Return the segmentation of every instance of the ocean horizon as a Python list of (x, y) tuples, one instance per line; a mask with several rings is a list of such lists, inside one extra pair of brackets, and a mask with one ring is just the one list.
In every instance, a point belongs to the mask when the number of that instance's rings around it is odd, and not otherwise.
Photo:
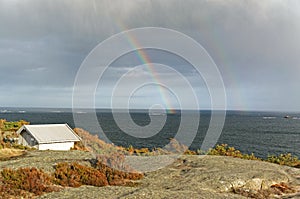
[[(82, 128), (88, 131), (92, 134), (98, 135), (100, 140), (104, 134), (110, 141), (116, 145), (127, 147), (131, 145), (138, 148), (144, 148), (142, 147), (153, 148), (164, 147), (169, 141), (169, 139), (174, 137), (180, 125), (181, 115), (184, 111), (192, 120), (196, 113), (200, 113), (200, 117), (198, 131), (189, 148), (195, 150), (200, 148), (209, 125), (211, 114), (211, 110), (177, 110), (171, 114), (166, 113), (166, 121), (164, 125), (158, 133), (148, 138), (137, 138), (129, 135), (117, 126), (111, 109), (96, 109), (98, 124), (92, 123), (89, 119), (91, 115), (92, 109), (84, 109), (76, 110), (75, 115), (79, 115), (84, 120), (79, 124), (75, 124), (71, 108), (16, 108), (4, 107), (0, 109), (0, 119), (5, 119), (9, 121), (24, 120), (28, 121), (33, 124), (67, 123), (73, 128), (77, 127)], [(300, 112), (260, 111), (243, 111), (227, 110), (225, 122), (221, 135), (217, 142), (219, 144), (224, 143), (234, 147), (244, 153), (253, 153), (259, 157), (265, 158), (269, 155), (276, 155), (284, 153), (291, 153), (296, 156), (300, 157)], [(136, 124), (142, 127), (148, 125), (151, 121), (149, 114), (149, 110), (143, 109), (132, 109), (129, 111), (132, 119)], [(120, 118), (127, 117), (125, 109), (114, 110), (119, 114)], [(288, 119), (284, 116), (290, 116)], [(187, 131), (186, 135), (190, 134)]]

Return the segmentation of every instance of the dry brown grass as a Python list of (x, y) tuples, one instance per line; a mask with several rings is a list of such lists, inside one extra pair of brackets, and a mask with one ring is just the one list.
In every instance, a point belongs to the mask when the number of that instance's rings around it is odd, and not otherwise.
[(5, 149), (0, 149), (0, 160), (6, 160), (11, 158), (20, 156), (24, 154), (25, 152), (24, 150), (9, 148), (3, 148)]

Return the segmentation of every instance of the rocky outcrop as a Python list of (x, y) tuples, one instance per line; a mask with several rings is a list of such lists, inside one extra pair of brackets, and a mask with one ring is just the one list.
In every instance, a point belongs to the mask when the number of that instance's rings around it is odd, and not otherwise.
[(198, 194), (200, 195), (208, 193), (215, 198), (225, 198), (230, 195), (230, 197), (241, 197), (238, 195), (232, 195), (230, 194), (235, 192), (245, 195), (248, 193), (253, 196), (258, 196), (264, 194), (269, 197), (273, 194), (284, 194), (282, 193), (270, 190), (274, 185), (285, 184), (291, 186), (293, 190), (285, 190), (289, 193), (296, 192), (299, 181), (300, 170), (293, 168), (276, 165), (260, 161), (247, 160), (243, 160), (235, 158), (218, 156), (184, 156), (169, 166), (154, 172), (149, 173), (145, 180), (142, 183), (147, 186), (147, 190), (140, 190), (134, 194), (146, 193), (144, 195), (151, 194), (164, 190), (176, 194), (181, 191), (186, 192), (188, 191), (191, 197)]
[[(76, 189), (66, 189), (62, 192), (46, 194), (40, 198), (56, 198), (60, 197), (67, 198), (161, 198), (244, 198), (248, 197), (263, 198), (283, 198), (292, 195), (295, 199), (299, 190), (300, 180), (300, 169), (277, 165), (261, 161), (245, 160), (235, 158), (218, 156), (182, 156), (171, 164), (158, 170), (145, 173), (145, 178), (140, 181), (136, 187), (103, 187), (99, 188), (87, 186), (83, 186)], [(130, 163), (146, 162), (141, 160), (149, 157), (130, 157)], [(154, 163), (145, 165), (143, 169), (147, 170), (147, 167), (152, 167)], [(163, 161), (164, 157), (160, 157), (159, 162)]]

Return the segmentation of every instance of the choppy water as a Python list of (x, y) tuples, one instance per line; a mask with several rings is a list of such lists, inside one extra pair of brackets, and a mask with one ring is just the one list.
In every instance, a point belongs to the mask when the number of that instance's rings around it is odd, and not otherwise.
[[(218, 143), (226, 143), (237, 148), (241, 151), (247, 153), (253, 153), (260, 157), (265, 157), (269, 154), (278, 154), (288, 152), (300, 157), (300, 113), (261, 112), (251, 112), (229, 111), (228, 110), (224, 127)], [(106, 110), (99, 110), (97, 113), (98, 120), (106, 136), (116, 145), (128, 146), (132, 145), (136, 147), (162, 147), (168, 143), (170, 138), (174, 137), (179, 127), (181, 115), (178, 111), (177, 114), (167, 115), (167, 119), (165, 124), (161, 131), (155, 135), (148, 138), (137, 138), (124, 133), (116, 124), (110, 111)], [(71, 127), (75, 127), (73, 115), (69, 109), (32, 109), (0, 108), (0, 117), (12, 121), (23, 119), (29, 121), (33, 124), (58, 123), (68, 123)], [(193, 149), (199, 149), (207, 130), (210, 119), (210, 111), (201, 111), (201, 117), (197, 134), (190, 148)], [(90, 114), (83, 111), (80, 114), (84, 121), (77, 127), (81, 127), (94, 134), (99, 134), (98, 124), (92, 123), (89, 119)], [(135, 123), (142, 126), (149, 124), (150, 118), (147, 112), (139, 111), (135, 111), (131, 116)], [(187, 117), (193, 118), (195, 112), (190, 112)], [(284, 115), (291, 115), (291, 119), (285, 119)], [(190, 133), (186, 131), (186, 136)], [(123, 113), (120, 113), (121, 117)]]

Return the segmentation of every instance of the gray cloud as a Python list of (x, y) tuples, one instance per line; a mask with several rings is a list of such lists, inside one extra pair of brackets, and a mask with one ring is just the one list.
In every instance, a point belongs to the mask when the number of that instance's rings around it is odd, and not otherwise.
[[(300, 110), (300, 95), (298, 91), (300, 68), (300, 39), (300, 5), (299, 1), (271, 0), (260, 1), (218, 0), (207, 1), (189, 0), (167, 0), (163, 1), (153, 0), (138, 0), (134, 1), (116, 0), (93, 0), (89, 1), (79, 0), (25, 0), (21, 1), (9, 0), (0, 0), (0, 92), (11, 92), (6, 96), (1, 96), (0, 103), (4, 106), (31, 106), (30, 102), (38, 106), (71, 106), (71, 92), (76, 73), (81, 63), (88, 53), (100, 42), (112, 35), (126, 29), (148, 26), (156, 26), (175, 29), (189, 35), (203, 45), (215, 61), (221, 71), (228, 94), (229, 108), (284, 110)], [(124, 65), (134, 64), (136, 57), (133, 55), (124, 60)], [(204, 83), (197, 85), (197, 80), (192, 80), (199, 91), (199, 98), (202, 98), (200, 90), (204, 88)], [(20, 95), (25, 96), (30, 99), (27, 103), (18, 101)], [(179, 69), (181, 64), (176, 62), (170, 58), (168, 62)], [(185, 75), (193, 73), (193, 69), (181, 69)], [(120, 71), (110, 73), (110, 77), (118, 77)], [(59, 102), (49, 100), (58, 94)], [(158, 60), (165, 58), (157, 56)], [(23, 88), (27, 92), (20, 92)]]

